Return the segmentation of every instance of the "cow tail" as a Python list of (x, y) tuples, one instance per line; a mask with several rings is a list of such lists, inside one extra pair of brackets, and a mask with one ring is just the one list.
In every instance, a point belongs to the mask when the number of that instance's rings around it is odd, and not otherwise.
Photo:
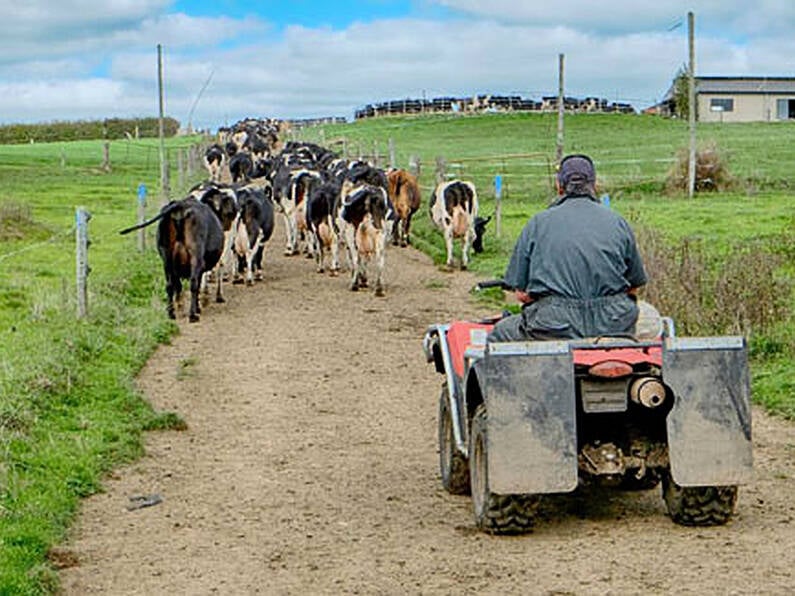
[(180, 206), (178, 202), (172, 202), (164, 207), (156, 216), (146, 221), (124, 229), (118, 232), (121, 235), (125, 235), (133, 231), (146, 227), (168, 215), (173, 211)]

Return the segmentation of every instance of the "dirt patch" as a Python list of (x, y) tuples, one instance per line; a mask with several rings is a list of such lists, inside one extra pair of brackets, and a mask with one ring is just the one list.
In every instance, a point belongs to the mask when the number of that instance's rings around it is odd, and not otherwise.
[[(444, 493), (438, 478), (436, 408), (442, 380), (424, 360), (420, 338), (429, 324), (484, 314), (467, 294), (476, 279), (469, 273), (443, 273), (418, 251), (389, 247), (385, 298), (347, 291), (347, 275), (331, 278), (314, 273), (312, 260), (282, 257), (281, 227), (266, 252), (265, 281), (253, 287), (228, 287), (228, 304), (206, 306), (200, 324), (182, 324), (180, 337), (158, 350), (140, 376), (139, 386), (156, 408), (180, 412), (189, 425), (187, 431), (148, 433), (145, 457), (106, 480), (106, 492), (87, 499), (67, 549), (78, 563), (59, 572), (66, 594), (340, 594), (469, 593), (473, 594), (788, 593), (795, 583), (795, 427), (754, 411), (755, 480), (740, 490), (737, 516), (725, 527), (692, 529), (674, 525), (666, 515), (659, 489), (638, 493), (594, 492), (552, 500), (533, 535), (496, 538), (474, 530), (469, 499)], [(131, 496), (160, 495), (163, 501), (150, 507), (128, 509)]]

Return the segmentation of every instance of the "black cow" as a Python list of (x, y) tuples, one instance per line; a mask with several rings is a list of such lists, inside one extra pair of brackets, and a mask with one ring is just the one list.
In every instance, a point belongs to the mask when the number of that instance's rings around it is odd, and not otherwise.
[(246, 152), (240, 151), (231, 157), (229, 161), (229, 168), (233, 184), (242, 181), (248, 181), (251, 175), (253, 168), (253, 161), (250, 155)]
[(474, 221), (475, 237), (472, 244), (472, 247), (475, 253), (483, 253), (483, 237), (486, 230), (486, 226), (491, 219), (491, 215), (485, 218), (477, 216)]
[(140, 224), (124, 229), (120, 233), (125, 234), (159, 221), (157, 235), (158, 251), (163, 262), (166, 281), (166, 290), (168, 302), (168, 317), (175, 319), (175, 302), (180, 301), (182, 292), (182, 279), (189, 279), (191, 297), (189, 317), (190, 322), (198, 322), (200, 313), (199, 298), (200, 284), (204, 273), (211, 270), (218, 262), (223, 250), (223, 233), (220, 222), (209, 207), (191, 195), (184, 199), (170, 202), (162, 208), (158, 215)]

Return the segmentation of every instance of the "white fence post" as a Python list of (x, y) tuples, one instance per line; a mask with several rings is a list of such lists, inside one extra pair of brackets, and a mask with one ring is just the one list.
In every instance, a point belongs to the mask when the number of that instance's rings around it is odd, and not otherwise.
[(78, 207), (76, 214), (76, 263), (77, 297), (77, 314), (78, 318), (86, 318), (88, 309), (87, 288), (87, 279), (90, 269), (88, 262), (88, 249), (89, 245), (88, 234), (88, 222), (91, 218), (91, 214), (82, 207)]

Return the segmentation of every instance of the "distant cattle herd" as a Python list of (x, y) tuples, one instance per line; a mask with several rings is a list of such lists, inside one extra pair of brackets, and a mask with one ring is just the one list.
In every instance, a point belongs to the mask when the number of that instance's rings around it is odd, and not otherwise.
[[(505, 111), (557, 111), (559, 100), (557, 96), (547, 96), (537, 100), (529, 99), (516, 95), (503, 95), (490, 94), (467, 97), (439, 97), (431, 99), (405, 99), (391, 100), (364, 106), (356, 110), (354, 114), (355, 119), (360, 119), (388, 115), (451, 112), (459, 113)], [(606, 99), (597, 97), (587, 97), (583, 99), (571, 97), (563, 97), (563, 108), (569, 112), (635, 113), (631, 104), (619, 102), (611, 102)]]
[[(345, 159), (315, 143), (284, 141), (284, 123), (270, 119), (247, 119), (219, 131), (217, 140), (203, 153), (208, 178), (192, 188), (184, 199), (168, 202), (155, 217), (121, 231), (122, 235), (157, 222), (157, 245), (164, 267), (169, 316), (175, 318), (182, 291), (182, 280), (189, 280), (190, 298), (189, 321), (198, 321), (201, 308), (199, 295), (214, 285), (216, 302), (224, 302), (223, 280), (251, 284), (262, 279), (263, 252), (273, 233), (277, 212), (283, 218), (286, 239), (285, 256), (302, 255), (314, 259), (316, 272), (337, 276), (343, 268), (339, 253), (344, 253), (352, 292), (372, 286), (376, 296), (384, 296), (387, 245), (404, 247), (411, 243), (411, 220), (422, 204), (417, 178), (402, 168), (383, 170), (366, 161)], [(443, 232), (447, 250), (447, 267), (453, 268), (453, 239), (462, 239), (461, 268), (467, 268), (470, 249), (482, 251), (482, 237), (487, 220), (478, 216), (477, 192), (471, 182), (453, 180), (437, 185), (429, 201), (431, 221)]]

